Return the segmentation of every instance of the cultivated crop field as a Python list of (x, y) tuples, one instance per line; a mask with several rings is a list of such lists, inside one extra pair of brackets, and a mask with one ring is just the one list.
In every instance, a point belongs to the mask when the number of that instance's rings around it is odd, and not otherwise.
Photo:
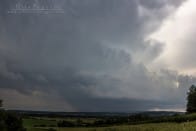
[[(27, 131), (196, 131), (196, 121), (191, 122), (177, 123), (156, 123), (148, 124), (130, 125), (121, 125), (117, 126), (99, 127), (72, 127), (62, 128), (56, 127), (58, 119), (56, 121), (53, 117), (53, 119), (49, 119), (39, 118), (41, 119), (35, 118), (26, 118), (22, 120), (24, 125), (27, 129)], [(45, 125), (45, 127), (36, 127), (34, 126)], [(75, 119), (71, 120), (74, 121), (74, 120)]]

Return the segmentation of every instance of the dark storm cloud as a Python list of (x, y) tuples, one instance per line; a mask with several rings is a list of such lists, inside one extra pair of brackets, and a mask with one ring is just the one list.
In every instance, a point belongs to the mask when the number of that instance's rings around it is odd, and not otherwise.
[[(165, 103), (161, 101), (154, 101), (137, 99), (133, 99), (121, 98), (117, 99), (107, 98), (92, 98), (88, 99), (84, 98), (82, 99), (80, 99), (80, 103), (77, 103), (77, 105), (74, 105), (81, 111), (94, 111), (115, 112), (123, 111), (128, 112), (143, 111), (150, 110), (157, 107), (162, 108), (169, 108), (173, 107), (167, 103)], [(177, 105), (172, 105), (175, 106), (180, 107), (179, 105), (175, 103)], [(161, 103), (163, 104), (160, 104)]]
[[(146, 45), (143, 41), (145, 31), (143, 31), (144, 23), (139, 16), (138, 7), (139, 2), (136, 0), (101, 0), (97, 1), (87, 0), (79, 1), (81, 0), (54, 1), (60, 3), (62, 8), (64, 9), (64, 13), (56, 14), (43, 14), (39, 13), (25, 14), (14, 14), (7, 12), (14, 7), (15, 2), (4, 0), (0, 6), (1, 11), (0, 20), (0, 78), (1, 90), (9, 89), (10, 90), (16, 90), (18, 94), (13, 95), (13, 99), (22, 95), (30, 96), (27, 100), (31, 101), (36, 96), (36, 92), (48, 93), (47, 97), (38, 97), (48, 100), (51, 93), (55, 92), (52, 97), (57, 101), (60, 99), (66, 102), (68, 107), (77, 111), (124, 111), (147, 110), (155, 108), (171, 108), (171, 105), (176, 108), (185, 101), (184, 94), (188, 83), (181, 77), (180, 85), (185, 84), (180, 89), (176, 89), (174, 82), (178, 81), (178, 74), (169, 71), (167, 72), (162, 71), (156, 74), (148, 71), (144, 63), (149, 63), (159, 56), (163, 48), (162, 44), (155, 41), (149, 43), (153, 44)], [(142, 52), (141, 60), (144, 62), (135, 63), (137, 56), (133, 55), (138, 52)], [(160, 4), (147, 3), (144, 1), (141, 3), (152, 8), (149, 4), (159, 8)], [(33, 103), (31, 108), (36, 109)], [(45, 104), (41, 109), (46, 108)], [(60, 97), (54, 97), (55, 95)]]

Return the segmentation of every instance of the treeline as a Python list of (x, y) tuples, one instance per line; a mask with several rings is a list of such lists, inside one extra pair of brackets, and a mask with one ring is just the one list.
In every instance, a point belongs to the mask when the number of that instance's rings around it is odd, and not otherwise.
[(83, 119), (79, 119), (76, 121), (63, 120), (58, 122), (57, 125), (59, 127), (101, 127), (114, 125), (129, 124), (138, 124), (143, 123), (147, 121), (150, 121), (152, 118), (146, 115), (139, 114), (135, 114), (137, 115), (133, 115), (128, 117), (104, 117), (95, 119), (93, 122), (85, 122), (81, 120)]
[(195, 121), (196, 119), (196, 114), (186, 115), (187, 114), (181, 115), (176, 115), (170, 116), (152, 117), (150, 116), (139, 114), (128, 117), (109, 117), (95, 120), (92, 122), (88, 122), (88, 123), (83, 121), (79, 119), (77, 121), (73, 121), (63, 120), (58, 122), (57, 125), (59, 127), (99, 127), (103, 126), (103, 127), (107, 126), (116, 125), (128, 124), (133, 125), (137, 124), (154, 123), (171, 122), (178, 123), (191, 121)]

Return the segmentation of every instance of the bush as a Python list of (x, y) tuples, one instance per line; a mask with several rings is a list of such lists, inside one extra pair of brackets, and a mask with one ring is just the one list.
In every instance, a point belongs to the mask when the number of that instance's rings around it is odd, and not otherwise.
[(73, 122), (62, 120), (64, 121), (61, 121), (57, 123), (58, 127), (72, 127), (76, 126)]
[(48, 131), (56, 131), (56, 129), (50, 128), (49, 127)]
[(22, 120), (17, 114), (9, 112), (2, 110), (0, 110), (0, 131), (25, 131), (27, 130), (23, 128)]

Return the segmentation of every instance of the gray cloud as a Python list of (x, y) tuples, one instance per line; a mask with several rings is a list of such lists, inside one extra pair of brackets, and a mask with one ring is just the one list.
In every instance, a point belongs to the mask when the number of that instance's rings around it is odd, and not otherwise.
[(139, 0), (140, 4), (143, 5), (148, 8), (152, 9), (156, 9), (164, 7), (165, 5), (169, 5), (178, 6), (187, 0), (164, 0), (160, 1), (154, 0), (147, 0), (149, 1), (143, 0)]
[[(0, 34), (0, 95), (4, 97), (7, 108), (19, 108), (45, 110), (43, 109), (74, 111), (124, 111), (147, 110), (158, 108), (172, 109), (179, 108), (183, 108), (185, 104), (186, 91), (190, 84), (196, 80), (191, 77), (180, 75), (176, 72), (165, 69), (158, 72), (152, 71), (147, 67), (163, 52), (164, 48), (163, 43), (156, 41), (149, 41), (145, 42), (146, 33), (158, 26), (156, 22), (147, 32), (148, 24), (156, 19), (157, 22), (163, 20), (155, 16), (141, 15), (139, 11), (139, 6), (143, 6), (151, 12), (156, 7), (157, 11), (161, 5), (160, 13), (165, 17), (169, 14), (165, 13), (165, 7), (168, 2), (163, 3), (149, 2), (133, 0), (118, 0), (108, 1), (102, 0), (98, 1), (86, 0), (82, 1), (74, 0), (60, 1), (54, 1), (60, 3), (65, 12), (64, 14), (10, 14), (6, 12), (14, 5), (14, 1), (2, 1), (0, 20), (1, 25)], [(18, 99), (18, 105), (25, 105), (21, 107), (11, 102), (11, 99)], [(179, 89), (175, 84), (179, 82)], [(19, 101), (26, 98), (26, 101)], [(51, 104), (46, 102), (51, 100)], [(175, 5), (176, 9), (179, 4)]]

